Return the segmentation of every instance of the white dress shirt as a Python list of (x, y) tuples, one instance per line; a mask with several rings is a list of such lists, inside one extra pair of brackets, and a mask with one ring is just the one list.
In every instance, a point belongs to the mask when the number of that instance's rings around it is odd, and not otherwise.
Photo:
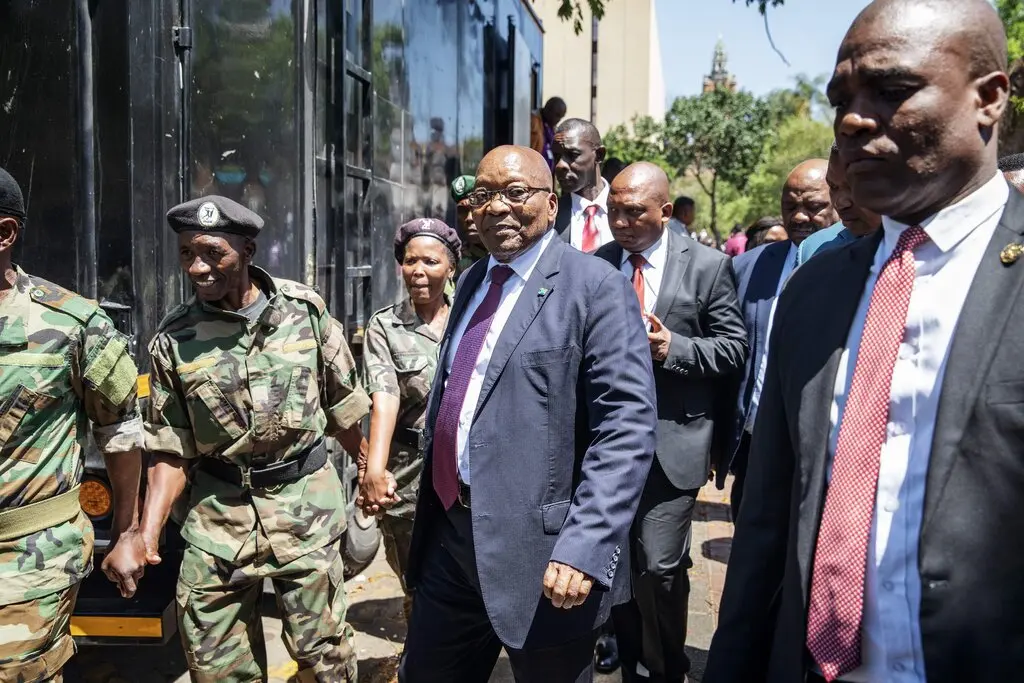
[[(457, 433), (457, 463), (460, 479), (468, 486), (471, 481), (469, 456), (466, 446), (481, 390), (493, 352), (502, 331), (542, 253), (551, 242), (556, 234), (553, 230), (549, 230), (542, 239), (507, 264), (514, 272), (503, 286), (500, 302), (492, 320), (469, 381), (459, 418)], [(456, 352), (470, 320), (485, 297), (490, 286), (492, 269), (499, 263), (491, 255), (488, 262), (488, 273), (473, 294), (452, 333), (445, 362), (445, 378), (450, 375)]]
[[(667, 256), (667, 239), (664, 235), (655, 243), (640, 253), (646, 260), (641, 272), (644, 283), (644, 300), (643, 313), (649, 315), (654, 312), (659, 294), (664, 274)], [(620, 271), (632, 282), (633, 272), (633, 266), (629, 259), (631, 253), (623, 249)]]
[(572, 211), (569, 228), (570, 232), (570, 244), (578, 250), (582, 250), (583, 238), (583, 230), (586, 220), (585, 209), (593, 204), (599, 208), (594, 216), (594, 220), (598, 229), (598, 247), (602, 246), (607, 243), (613, 241), (608, 219), (607, 202), (610, 186), (609, 182), (602, 180), (604, 187), (598, 195), (592, 202), (575, 193), (571, 193)]
[[(999, 173), (992, 180), (972, 194), (920, 224), (931, 239), (914, 251), (916, 273), (905, 325), (905, 332), (892, 375), (886, 440), (881, 450), (877, 491), (867, 558), (862, 636), (862, 666), (840, 680), (860, 682), (921, 683), (926, 682), (919, 618), (921, 591), (918, 561), (918, 544), (933, 435), (948, 352), (966, 296), (987, 247), (993, 235), (1009, 195), (1008, 185)], [(884, 239), (879, 246), (840, 360), (831, 408), (827, 471), (830, 476), (839, 430), (874, 285), (884, 263), (893, 252), (900, 234), (909, 226), (883, 216)]]
[(751, 418), (756, 415), (759, 400), (763, 387), (767, 363), (769, 342), (778, 298), (789, 276), (796, 267), (796, 263), (799, 251), (794, 243), (790, 242), (790, 248), (787, 252), (770, 311), (767, 327), (765, 333), (764, 342), (761, 347), (757, 374), (755, 378), (755, 384), (752, 391), (747, 424), (752, 425)]

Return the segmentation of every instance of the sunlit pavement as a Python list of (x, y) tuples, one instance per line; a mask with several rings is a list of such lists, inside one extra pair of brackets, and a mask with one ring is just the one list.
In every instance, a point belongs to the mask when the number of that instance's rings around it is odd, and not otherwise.
[[(699, 681), (705, 665), (706, 655), (717, 621), (717, 614), (732, 537), (727, 491), (732, 487), (730, 479), (724, 491), (718, 491), (710, 484), (700, 492), (693, 529), (690, 607), (688, 643), (693, 666), (691, 680)], [(381, 552), (368, 570), (348, 583), (350, 602), (349, 619), (356, 631), (361, 683), (389, 683), (395, 679), (395, 668), (405, 635), (400, 584), (386, 563)], [(189, 679), (179, 643), (176, 639), (164, 647), (83, 647), (64, 673), (67, 683), (187, 683)], [(296, 670), (281, 640), (281, 624), (275, 613), (273, 596), (267, 593), (263, 621), (267, 642), (270, 683), (286, 683)], [(490, 683), (509, 683), (513, 681), (507, 660), (502, 657)], [(617, 673), (596, 678), (601, 683), (619, 683), (621, 676)]]

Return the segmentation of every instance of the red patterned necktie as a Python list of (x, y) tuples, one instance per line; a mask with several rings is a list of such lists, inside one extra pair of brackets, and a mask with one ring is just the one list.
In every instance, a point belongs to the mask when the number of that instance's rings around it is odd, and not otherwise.
[(582, 235), (582, 251), (586, 253), (591, 253), (595, 251), (600, 247), (599, 238), (599, 231), (597, 226), (595, 217), (600, 207), (594, 203), (584, 208), (585, 218)]
[(445, 509), (449, 509), (458, 497), (459, 490), (457, 464), (457, 437), (459, 420), (469, 383), (491, 323), (500, 303), (503, 285), (514, 272), (508, 265), (498, 265), (491, 268), (489, 288), (483, 300), (474, 312), (460, 340), (442, 396), (435, 423), (432, 452), (432, 475), (434, 488)]
[(644, 256), (638, 253), (632, 253), (628, 258), (633, 267), (632, 284), (640, 305), (641, 313), (645, 312), (644, 306), (645, 300), (645, 286), (643, 276), (643, 267), (647, 262)]
[(907, 228), (900, 236), (894, 251), (884, 264), (872, 292), (850, 388), (843, 415), (815, 551), (807, 624), (807, 647), (828, 682), (857, 669), (861, 663), (861, 631), (868, 544), (875, 505), (881, 450), (886, 440), (892, 377), (900, 345), (903, 339), (908, 308), (915, 280), (914, 249), (929, 239), (920, 227)]

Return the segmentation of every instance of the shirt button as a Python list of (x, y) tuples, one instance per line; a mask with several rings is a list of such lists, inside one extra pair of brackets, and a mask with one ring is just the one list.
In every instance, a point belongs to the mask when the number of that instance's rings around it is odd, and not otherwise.
[(902, 360), (906, 360), (914, 355), (914, 348), (909, 344), (905, 343), (901, 343), (899, 350), (898, 357)]
[(885, 581), (882, 585), (885, 590), (890, 592), (894, 590), (894, 586), (893, 582), (889, 581)]
[(906, 433), (904, 427), (902, 423), (895, 422), (889, 424), (888, 428), (888, 432), (890, 437), (897, 437), (901, 436)]
[(894, 498), (889, 498), (886, 502), (884, 506), (884, 510), (890, 513), (894, 512), (899, 509), (900, 505), (898, 500)]

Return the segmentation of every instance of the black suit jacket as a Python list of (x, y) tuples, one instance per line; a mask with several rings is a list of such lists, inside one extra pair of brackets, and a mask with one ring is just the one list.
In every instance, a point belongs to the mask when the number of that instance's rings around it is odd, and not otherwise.
[[(630, 599), (629, 532), (653, 458), (656, 428), (653, 379), (648, 344), (635, 294), (627, 282), (605, 263), (568, 246), (555, 237), (544, 250), (498, 338), (487, 369), (467, 443), (471, 460), (472, 522), (476, 565), (484, 605), (497, 636), (509, 647), (547, 647), (588, 635), (608, 618), (611, 606)], [(414, 588), (420, 575), (433, 569), (421, 560), (432, 537), (429, 528), (445, 515), (432, 485), (433, 430), (445, 385), (445, 363), (452, 333), (474, 292), (482, 285), (490, 261), (483, 258), (461, 276), (439, 352), (440, 361), (429, 399), (425, 434), (427, 454), (419, 493), (407, 575), (408, 585)], [(549, 560), (574, 566), (595, 579), (594, 591), (583, 605), (570, 610), (556, 609), (542, 594), (542, 579)]]
[(567, 244), (570, 240), (570, 232), (568, 229), (571, 222), (572, 212), (572, 204), (571, 193), (565, 192), (559, 197), (557, 213), (554, 228), (556, 231)]
[[(657, 459), (673, 485), (681, 489), (699, 488), (707, 483), (712, 453), (722, 445), (731, 414), (733, 378), (744, 366), (746, 352), (745, 331), (738, 303), (735, 279), (730, 258), (718, 251), (666, 230), (667, 248), (666, 264), (654, 313), (673, 334), (667, 359), (654, 365), (658, 412)], [(622, 262), (623, 249), (613, 241), (594, 253), (618, 268)]]
[[(1007, 244), (1024, 242), (1024, 196), (1011, 189), (1009, 202), (970, 287), (949, 349), (932, 445), (918, 552), (921, 598), (919, 616), (926, 672), (929, 683), (990, 683), (1021, 680), (1024, 673), (1024, 552), (1020, 551), (1024, 533), (1024, 381), (1024, 260), (1004, 266), (999, 255)], [(754, 432), (746, 489), (732, 547), (718, 629), (712, 645), (704, 683), (765, 681), (784, 683), (803, 681), (808, 661), (805, 647), (807, 603), (814, 550), (826, 491), (826, 459), (830, 408), (838, 364), (882, 231), (844, 248), (819, 254), (795, 272), (777, 306), (766, 379)]]

